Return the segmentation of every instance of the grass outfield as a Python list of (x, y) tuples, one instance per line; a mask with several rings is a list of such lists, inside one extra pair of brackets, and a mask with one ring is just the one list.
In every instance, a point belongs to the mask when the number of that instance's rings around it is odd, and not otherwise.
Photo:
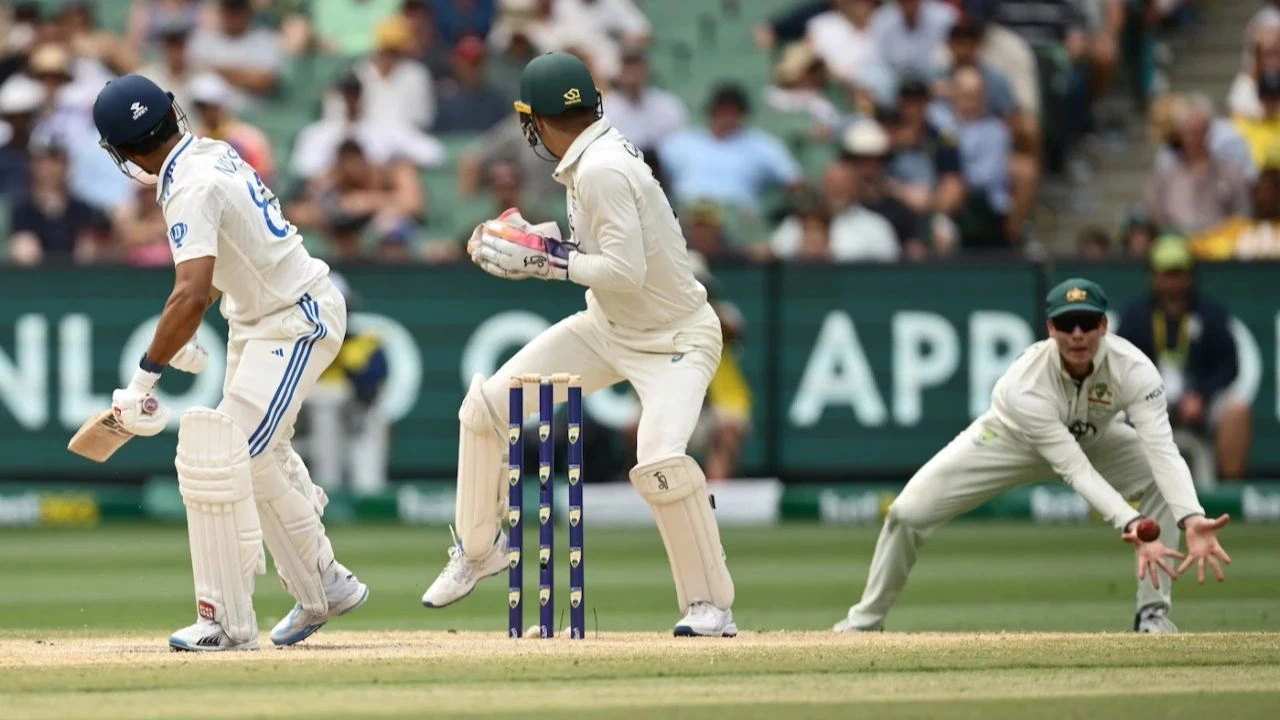
[[(300, 648), (210, 657), (167, 653), (166, 635), (194, 618), (185, 531), (181, 527), (107, 526), (93, 530), (0, 530), (0, 717), (9, 718), (495, 717), (536, 710), (593, 717), (777, 717), (784, 708), (798, 717), (1108, 717), (1155, 711), (1163, 718), (1229, 713), (1233, 719), (1275, 717), (1280, 689), (1280, 527), (1233, 525), (1222, 536), (1234, 560), (1225, 584), (1178, 581), (1174, 617), (1186, 635), (1144, 638), (1128, 634), (1133, 612), (1132, 553), (1108, 529), (960, 523), (932, 536), (889, 624), (889, 633), (845, 636), (825, 632), (860, 594), (877, 529), (804, 525), (724, 532), (737, 589), (735, 616), (744, 634), (729, 641), (677, 640), (667, 636), (678, 615), (664, 553), (655, 531), (587, 531), (588, 625), (588, 641), (507, 640), (505, 633), (505, 581), (492, 579), (455, 607), (432, 612), (419, 607), (420, 593), (446, 560), (447, 530), (385, 526), (341, 526), (330, 531), (341, 558), (371, 586), (371, 599), (357, 614), (339, 619)], [(271, 572), (257, 582), (259, 623), (264, 632), (292, 605)], [(561, 561), (557, 601), (566, 605), (566, 563)], [(536, 621), (536, 608), (526, 605), (526, 625)], [(533, 591), (536, 571), (525, 569)]]

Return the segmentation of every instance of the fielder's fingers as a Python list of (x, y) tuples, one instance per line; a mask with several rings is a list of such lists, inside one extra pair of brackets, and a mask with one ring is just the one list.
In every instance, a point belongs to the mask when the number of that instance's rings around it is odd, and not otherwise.
[(1215, 557), (1209, 556), (1208, 561), (1218, 582), (1225, 582), (1225, 575), (1218, 561)]
[(1211, 521), (1208, 529), (1217, 530), (1227, 525), (1230, 519), (1230, 514), (1224, 514), (1216, 518)]
[(1199, 558), (1197, 563), (1198, 571), (1198, 580), (1199, 584), (1203, 584), (1205, 580), (1205, 560), (1202, 556), (1201, 558)]
[(1194, 558), (1190, 556), (1186, 556), (1182, 563), (1178, 566), (1178, 574), (1180, 575), (1184, 573), (1191, 565), (1194, 561)]
[(1172, 557), (1177, 559), (1181, 559), (1186, 556), (1184, 554), (1173, 548), (1166, 547), (1163, 554), (1168, 557)]
[(1161, 569), (1169, 576), (1170, 580), (1176, 581), (1177, 577), (1171, 567), (1163, 560), (1161, 559), (1156, 561), (1160, 569)]
[(1221, 546), (1214, 547), (1213, 554), (1228, 565), (1232, 564), (1229, 556), (1226, 552)]
[(1147, 563), (1143, 558), (1139, 557), (1138, 562), (1138, 578), (1141, 582), (1141, 580), (1145, 579), (1147, 571)]

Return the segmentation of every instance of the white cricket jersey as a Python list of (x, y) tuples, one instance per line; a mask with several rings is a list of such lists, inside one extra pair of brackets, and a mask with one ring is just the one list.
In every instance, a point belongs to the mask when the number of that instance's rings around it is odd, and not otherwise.
[(1103, 338), (1090, 375), (1078, 383), (1066, 373), (1056, 343), (1051, 339), (1032, 344), (1015, 361), (995, 385), (986, 421), (994, 419), (1037, 450), (1059, 475), (1118, 528), (1136, 517), (1138, 513), (1115, 492), (1091, 465), (1082, 448), (1103, 432), (1121, 411), (1125, 411), (1137, 434), (1159, 490), (1177, 519), (1203, 512), (1188, 468), (1173, 440), (1162, 379), (1151, 360), (1127, 340), (1107, 333)]
[(163, 163), (156, 198), (163, 210), (175, 265), (198, 257), (216, 257), (212, 285), (224, 294), (220, 311), (229, 321), (249, 322), (296, 303), (310, 288), (330, 271), (326, 263), (309, 255), (295, 226), (284, 218), (278, 198), (263, 183), (257, 173), (225, 142), (185, 135)]
[(570, 254), (569, 279), (587, 287), (587, 303), (597, 306), (609, 320), (624, 327), (642, 330), (665, 328), (693, 315), (707, 305), (706, 290), (694, 275), (685, 240), (678, 221), (662, 189), (639, 151), (603, 117), (584, 130), (569, 148), (553, 174), (556, 180), (566, 186), (571, 240), (577, 247)]

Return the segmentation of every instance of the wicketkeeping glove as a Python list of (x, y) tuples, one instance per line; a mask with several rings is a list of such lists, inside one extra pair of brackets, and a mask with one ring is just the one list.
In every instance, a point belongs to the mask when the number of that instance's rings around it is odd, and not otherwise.
[(567, 280), (570, 246), (560, 240), (559, 228), (553, 223), (545, 223), (535, 226), (523, 219), (517, 209), (511, 207), (496, 219), (478, 226), (468, 244), (468, 251), (474, 263), (490, 274), (509, 279), (521, 279), (532, 277), (546, 279)]

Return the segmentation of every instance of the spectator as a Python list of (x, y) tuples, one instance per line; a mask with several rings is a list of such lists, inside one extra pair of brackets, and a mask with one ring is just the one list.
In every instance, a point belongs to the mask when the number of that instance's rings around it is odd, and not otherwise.
[(1256, 37), (1250, 66), (1239, 73), (1234, 80), (1228, 95), (1228, 103), (1229, 113), (1236, 118), (1260, 119), (1263, 115), (1263, 109), (1258, 90), (1258, 79), (1265, 75), (1280, 75), (1280, 26), (1263, 28)]
[(444, 162), (446, 155), (443, 145), (436, 139), (404, 124), (387, 124), (368, 117), (362, 112), (363, 92), (361, 80), (352, 73), (346, 73), (336, 81), (338, 114), (329, 118), (323, 118), (306, 127), (300, 132), (293, 150), (290, 169), (297, 178), (310, 179), (329, 170), (335, 161), (339, 146), (348, 139), (355, 139), (363, 151), (375, 165), (385, 165), (398, 158), (418, 167), (434, 167)]
[(0, 196), (11, 203), (27, 195), (30, 182), (29, 177), (30, 159), (28, 149), (36, 116), (45, 98), (45, 92), (40, 84), (20, 74), (11, 77), (0, 86)]
[(1253, 184), (1251, 194), (1252, 215), (1248, 217), (1236, 217), (1192, 239), (1192, 252), (1198, 259), (1214, 261), (1235, 260), (1280, 260), (1280, 168), (1272, 166), (1264, 170)]
[(927, 75), (939, 50), (944, 44), (950, 29), (958, 17), (955, 7), (939, 0), (894, 0), (878, 7), (871, 19), (870, 32), (879, 54), (897, 74), (905, 76)]
[(366, 56), (375, 50), (374, 45), (375, 29), (400, 11), (404, 0), (347, 0), (343, 2), (322, 2), (311, 3), (311, 23), (317, 49), (324, 53), (331, 53), (353, 58)]
[(1254, 118), (1239, 116), (1234, 118), (1235, 127), (1249, 146), (1253, 164), (1259, 167), (1280, 162), (1280, 73), (1276, 74), (1265, 74), (1259, 77), (1255, 86), (1263, 111), (1260, 117)]
[(438, 82), (451, 76), (451, 56), (450, 47), (441, 35), (435, 21), (434, 11), (428, 0), (404, 0), (402, 14), (411, 24), (417, 50), (417, 60), (426, 66), (433, 79)]
[(1246, 25), (1244, 35), (1242, 67), (1248, 69), (1252, 60), (1253, 51), (1260, 35), (1270, 30), (1280, 27), (1280, 0), (1263, 0), (1267, 3), (1254, 14)]
[(217, 0), (217, 11), (212, 22), (201, 27), (193, 35), (189, 49), (190, 61), (194, 71), (211, 70), (221, 75), (234, 88), (230, 105), (234, 112), (241, 114), (275, 91), (285, 59), (284, 47), (276, 32), (255, 24), (255, 11), (250, 0)]
[(126, 30), (126, 41), (130, 47), (140, 50), (148, 50), (153, 48), (164, 40), (165, 30), (176, 26), (194, 28), (205, 23), (207, 13), (200, 0), (132, 0)]
[(902, 249), (904, 259), (915, 261), (925, 259), (929, 253), (922, 216), (911, 209), (894, 195), (885, 172), (886, 163), (890, 150), (890, 140), (883, 128), (875, 120), (865, 119), (852, 124), (842, 136), (840, 158), (853, 169), (858, 186), (857, 193), (861, 203), (864, 207), (888, 220)]
[(908, 79), (901, 88), (895, 113), (886, 114), (884, 125), (891, 138), (892, 156), (887, 167), (888, 177), (896, 184), (895, 193), (913, 211), (923, 214), (934, 212), (951, 215), (958, 211), (965, 197), (957, 140), (951, 131), (938, 129), (927, 116), (930, 94), (929, 86), (919, 79)]
[(505, 50), (515, 33), (525, 34), (539, 53), (554, 51), (570, 52), (582, 58), (602, 87), (605, 80), (615, 78), (620, 68), (620, 47), (595, 22), (593, 15), (580, 13), (581, 6), (573, 3), (557, 3), (553, 0), (522, 0), (515, 2), (507, 1), (504, 5), (503, 17), (489, 39), (491, 46), (500, 51)]
[(1012, 120), (1017, 108), (1012, 88), (1005, 76), (980, 57), (978, 53), (982, 30), (970, 15), (962, 15), (950, 29), (947, 40), (948, 64), (938, 64), (935, 76), (935, 95), (943, 99), (950, 97), (955, 70), (959, 68), (975, 68), (981, 73), (986, 91), (986, 102), (991, 113), (1003, 119)]
[(1184, 238), (1164, 235), (1153, 247), (1150, 259), (1152, 294), (1128, 306), (1122, 314), (1119, 335), (1133, 343), (1157, 365), (1163, 379), (1171, 423), (1176, 427), (1214, 436), (1218, 458), (1218, 475), (1223, 478), (1243, 479), (1251, 443), (1252, 422), (1250, 407), (1230, 391), (1239, 369), (1236, 346), (1226, 309), (1193, 288), (1192, 258)]
[(1157, 141), (1163, 145), (1157, 150), (1156, 169), (1165, 169), (1176, 164), (1178, 147), (1180, 142), (1174, 120), (1186, 113), (1207, 115), (1210, 119), (1206, 141), (1210, 155), (1216, 160), (1237, 170), (1250, 180), (1256, 176), (1257, 167), (1254, 163), (1249, 145), (1231, 119), (1216, 116), (1212, 100), (1206, 95), (1196, 93), (1185, 95), (1174, 95), (1159, 99), (1153, 104), (1152, 119), (1157, 128), (1156, 135)]
[(1097, 262), (1105, 261), (1111, 259), (1111, 239), (1105, 230), (1097, 226), (1089, 226), (1081, 230), (1077, 236), (1077, 250), (1081, 259), (1086, 261)]
[(1024, 218), (1011, 217), (1010, 211), (1012, 206), (1010, 164), (1012, 145), (1011, 135), (1005, 123), (991, 114), (986, 102), (986, 90), (980, 70), (972, 67), (962, 67), (955, 71), (952, 106), (955, 117), (961, 167), (966, 188), (964, 204), (957, 221), (961, 232), (961, 244), (967, 248), (1003, 248), (1020, 239), (1017, 229)]
[(67, 148), (55, 142), (49, 142), (32, 148), (31, 173), (31, 187), (28, 196), (13, 207), (8, 255), (13, 263), (25, 266), (33, 266), (49, 260), (85, 263), (93, 261), (110, 238), (110, 226), (105, 216), (73, 194), (68, 181), (69, 165)]
[(199, 135), (228, 143), (262, 178), (264, 183), (270, 184), (274, 179), (274, 163), (270, 142), (260, 129), (237, 118), (227, 106), (232, 90), (222, 77), (214, 73), (205, 73), (195, 77), (191, 82), (189, 92), (192, 98), (196, 131)]
[(737, 247), (725, 230), (725, 219), (723, 209), (713, 201), (701, 199), (689, 204), (681, 214), (685, 227), (685, 235), (689, 249), (698, 253), (709, 262), (732, 261), (741, 261), (746, 259), (747, 255)]
[(708, 125), (706, 129), (687, 129), (668, 137), (659, 147), (659, 161), (672, 186), (669, 190), (679, 204), (696, 199), (709, 199), (732, 206), (750, 214), (756, 212), (760, 205), (762, 193), (772, 186), (780, 185), (795, 190), (803, 186), (803, 180), (797, 163), (780, 140), (763, 130), (745, 125), (749, 110), (745, 91), (735, 83), (724, 83), (713, 89), (707, 108)]
[(116, 213), (114, 225), (119, 242), (120, 259), (124, 264), (134, 267), (165, 267), (173, 264), (167, 233), (167, 226), (162, 209), (155, 199), (155, 187), (136, 183), (132, 199)]
[(91, 110), (96, 91), (73, 82), (70, 54), (64, 46), (54, 43), (43, 43), (31, 53), (27, 68), (32, 78), (41, 83), (45, 89), (44, 110), (32, 132), (32, 140), (63, 145), (69, 154), (71, 166), (70, 179), (72, 195), (104, 212), (111, 213), (128, 199), (131, 193), (130, 180), (121, 174), (114, 162), (98, 145), (98, 135), (92, 120)]
[(831, 9), (810, 19), (806, 25), (805, 42), (823, 62), (833, 77), (849, 85), (858, 85), (862, 78), (862, 74), (868, 65), (883, 63), (871, 31), (871, 19), (875, 9), (875, 0), (830, 0)]
[(153, 81), (161, 88), (165, 88), (174, 94), (175, 99), (184, 110), (193, 107), (187, 87), (193, 75), (188, 58), (189, 39), (194, 26), (189, 24), (187, 20), (180, 17), (173, 20), (166, 20), (155, 32), (160, 44), (160, 53), (157, 59), (142, 68), (139, 72)]
[(1120, 231), (1120, 244), (1125, 258), (1133, 260), (1145, 260), (1149, 257), (1150, 249), (1159, 233), (1159, 227), (1146, 211), (1142, 204), (1137, 204), (1128, 210)]
[(1146, 191), (1146, 206), (1155, 222), (1163, 228), (1187, 234), (1200, 232), (1221, 222), (1232, 215), (1243, 211), (1247, 198), (1245, 175), (1240, 169), (1213, 156), (1208, 145), (1212, 108), (1205, 101), (1182, 102), (1175, 108), (1173, 122), (1178, 146), (1170, 162), (1161, 163), (1158, 158), (1155, 173), (1149, 178)]
[(526, 194), (538, 203), (555, 202), (563, 204), (565, 189), (553, 177), (548, 162), (531, 150), (522, 132), (518, 120), (512, 112), (508, 120), (502, 121), (464, 148), (458, 161), (458, 192), (464, 198), (474, 198), (483, 188), (485, 177), (494, 163), (510, 162), (519, 166), (526, 185)]
[(438, 112), (433, 131), (438, 134), (485, 132), (511, 113), (511, 101), (486, 81), (485, 57), (486, 51), (484, 43), (476, 37), (466, 37), (459, 42), (453, 52), (453, 79), (441, 83)]
[(581, 17), (586, 22), (606, 34), (627, 49), (639, 49), (647, 45), (651, 38), (651, 24), (645, 15), (633, 0), (559, 0), (557, 11), (564, 12), (572, 17)]
[[(901, 249), (892, 227), (886, 219), (859, 204), (857, 179), (853, 167), (837, 160), (828, 165), (823, 175), (822, 190), (824, 209), (830, 220), (826, 259), (838, 262), (856, 262), (861, 261), (892, 262), (899, 259)], [(810, 250), (805, 225), (801, 218), (795, 216), (785, 219), (772, 236), (771, 245), (775, 255), (782, 258), (791, 258)]]
[(289, 205), (288, 215), (300, 228), (321, 230), (330, 240), (332, 257), (341, 263), (369, 256), (371, 248), (382, 256), (403, 256), (398, 246), (406, 243), (423, 214), (424, 202), (417, 174), (403, 161), (382, 167), (373, 164), (357, 140), (346, 140), (338, 148), (336, 161), (331, 170), (307, 183), (299, 199)]
[(613, 92), (605, 96), (603, 103), (605, 113), (611, 123), (639, 149), (647, 154), (654, 152), (664, 139), (687, 125), (687, 110), (683, 102), (676, 95), (651, 85), (649, 63), (643, 51), (633, 50), (624, 56), (620, 72)]
[(493, 200), (486, 211), (466, 222), (461, 236), (430, 244), (427, 250), (427, 259), (432, 262), (449, 262), (463, 257), (466, 244), (474, 227), (490, 219), (497, 217), (510, 208), (518, 208), (525, 219), (535, 225), (554, 220), (561, 229), (567, 227), (563, 198), (538, 199), (529, 192), (523, 168), (515, 162), (507, 160), (499, 160), (488, 164), (484, 187)]
[(815, 139), (826, 140), (833, 134), (841, 119), (840, 112), (827, 96), (828, 79), (825, 65), (805, 43), (794, 43), (784, 53), (782, 59), (775, 68), (775, 83), (766, 89), (766, 103), (777, 112), (805, 114), (811, 119), (810, 136)]
[(75, 75), (86, 82), (99, 87), (116, 76), (133, 72), (140, 66), (139, 48), (128, 44), (124, 39), (98, 27), (93, 3), (86, 0), (75, 0), (63, 4), (56, 20), (75, 59)]
[(766, 51), (772, 51), (779, 47), (783, 47), (793, 42), (804, 38), (807, 33), (809, 21), (815, 17), (831, 10), (833, 3), (840, 0), (809, 0), (784, 9), (767, 20), (760, 23), (753, 29), (753, 37), (758, 47)]
[(431, 127), (436, 115), (436, 101), (432, 78), (425, 66), (414, 58), (416, 47), (411, 24), (402, 16), (395, 16), (380, 24), (376, 30), (373, 55), (356, 66), (355, 73), (361, 82), (364, 94), (363, 107), (364, 116), (384, 125), (408, 124), (421, 130)]
[(451, 46), (465, 36), (488, 37), (494, 21), (495, 0), (432, 0), (437, 26), (446, 44)]

